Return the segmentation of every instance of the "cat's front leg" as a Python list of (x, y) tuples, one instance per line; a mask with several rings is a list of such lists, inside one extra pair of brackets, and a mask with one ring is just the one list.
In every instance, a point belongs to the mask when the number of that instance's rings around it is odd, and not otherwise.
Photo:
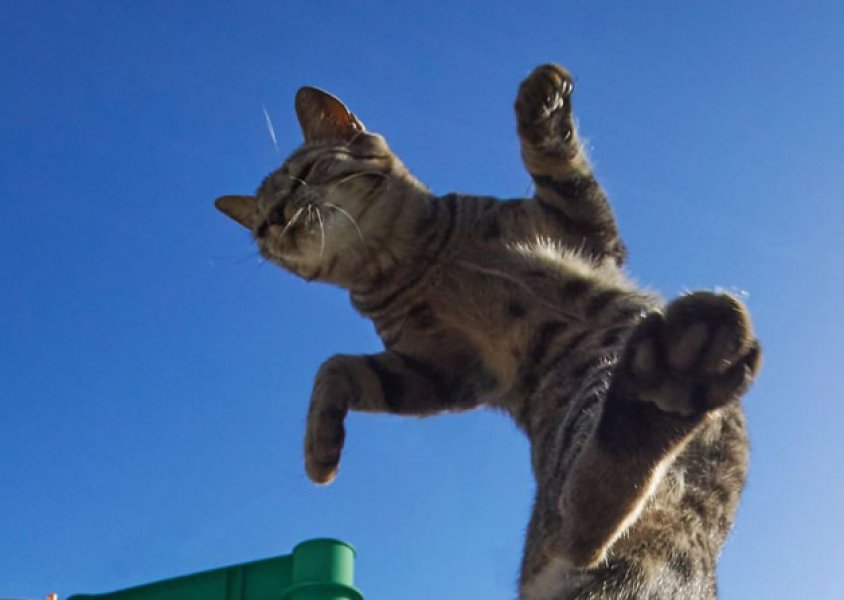
[(391, 351), (360, 356), (350, 355), (335, 355), (323, 363), (316, 377), (309, 407), (305, 440), (305, 465), (308, 476), (316, 483), (329, 483), (336, 475), (345, 438), (344, 420), (349, 410), (423, 416), (446, 410), (464, 410), (477, 406), (477, 401), (463, 380), (459, 379), (447, 369), (430, 361)]
[(614, 216), (604, 192), (595, 177), (577, 133), (572, 112), (573, 78), (566, 69), (553, 63), (538, 67), (521, 83), (515, 104), (515, 111), (523, 161), (534, 182), (536, 189), (534, 205), (545, 230), (544, 234), (553, 236), (570, 245), (582, 248), (597, 257), (610, 256), (620, 263), (624, 260), (625, 249), (619, 238)]
[(664, 314), (655, 312), (643, 320), (631, 334), (614, 375), (598, 425), (564, 480), (559, 498), (560, 527), (549, 543), (549, 551), (578, 566), (591, 566), (601, 560), (610, 546), (635, 520), (668, 464), (680, 452), (691, 435), (714, 412), (739, 398), (754, 378), (760, 362), (760, 347), (752, 332), (749, 315), (744, 306), (731, 296), (697, 292), (680, 298), (669, 304)]

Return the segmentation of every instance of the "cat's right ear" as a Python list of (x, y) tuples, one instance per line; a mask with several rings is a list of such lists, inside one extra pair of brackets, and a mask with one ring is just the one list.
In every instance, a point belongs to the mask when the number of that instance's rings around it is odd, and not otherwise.
[(248, 229), (252, 230), (257, 214), (256, 206), (257, 200), (254, 196), (228, 195), (217, 198), (215, 201), (215, 207), (232, 219)]
[(315, 87), (306, 86), (299, 89), (295, 98), (295, 109), (306, 142), (323, 141), (347, 143), (352, 141), (357, 135), (365, 130), (363, 123), (336, 97)]

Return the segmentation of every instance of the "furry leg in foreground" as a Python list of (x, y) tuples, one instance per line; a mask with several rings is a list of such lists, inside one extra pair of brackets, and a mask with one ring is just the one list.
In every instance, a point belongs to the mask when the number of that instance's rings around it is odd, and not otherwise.
[(572, 566), (589, 567), (601, 561), (609, 547), (637, 517), (645, 501), (658, 482), (664, 468), (681, 450), (693, 431), (714, 411), (739, 398), (752, 380), (760, 361), (759, 346), (752, 333), (749, 316), (742, 304), (730, 296), (699, 292), (680, 298), (669, 304), (664, 314), (654, 312), (638, 326), (629, 339), (612, 380), (604, 410), (595, 430), (562, 485), (559, 496), (560, 528), (548, 542), (547, 553), (562, 558)]

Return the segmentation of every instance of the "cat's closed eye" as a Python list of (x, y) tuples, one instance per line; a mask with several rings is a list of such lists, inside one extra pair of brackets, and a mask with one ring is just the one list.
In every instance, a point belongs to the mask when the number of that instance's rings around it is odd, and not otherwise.
[(309, 178), (314, 169), (316, 162), (313, 162), (308, 164), (295, 175), (292, 175), (293, 185), (291, 189), (291, 193), (296, 190), (300, 185), (309, 185)]

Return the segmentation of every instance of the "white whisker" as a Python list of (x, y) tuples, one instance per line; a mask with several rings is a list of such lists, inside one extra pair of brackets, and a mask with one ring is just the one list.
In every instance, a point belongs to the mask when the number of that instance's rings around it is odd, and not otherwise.
[(325, 244), (325, 231), (323, 218), (318, 207), (315, 206), (314, 208), (320, 228), (321, 233), (320, 254), (320, 258), (322, 258), (324, 254)]
[(233, 264), (238, 265), (242, 264), (257, 257), (262, 259), (260, 251), (256, 251), (246, 256), (244, 256), (234, 262)]
[(290, 220), (284, 227), (279, 237), (279, 242), (283, 239), (288, 230), (294, 225), (305, 208), (306, 207), (300, 207), (294, 214)]
[(524, 194), (525, 198), (528, 198), (532, 196), (532, 193), (534, 189), (534, 183), (531, 179), (527, 186)]
[(220, 255), (208, 257), (209, 266), (216, 267), (220, 264), (229, 265), (240, 265), (250, 260), (260, 257), (260, 250), (255, 250), (245, 255), (239, 253), (236, 255)]
[(360, 238), (361, 242), (365, 242), (365, 240), (361, 230), (358, 224), (348, 211), (332, 203), (324, 202), (323, 204), (327, 207), (335, 210), (342, 214), (352, 223), (356, 230)]
[(277, 153), (280, 153), (280, 150), (277, 141), (276, 135), (268, 112), (265, 106), (262, 105), (263, 112), (265, 119), (266, 126), (273, 144)]

